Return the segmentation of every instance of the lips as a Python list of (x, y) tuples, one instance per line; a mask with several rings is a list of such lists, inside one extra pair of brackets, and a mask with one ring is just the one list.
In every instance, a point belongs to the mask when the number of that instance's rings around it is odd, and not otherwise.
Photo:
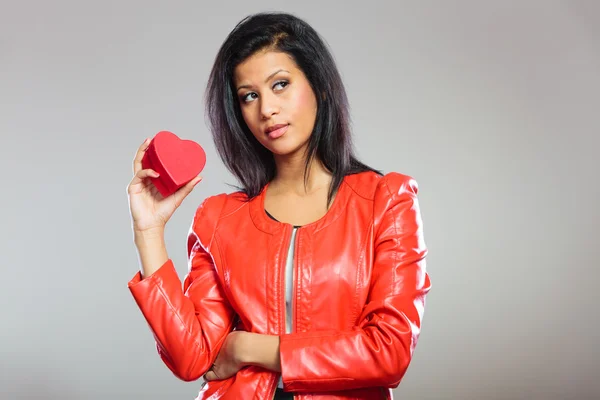
[(274, 139), (275, 139), (281, 136), (286, 132), (289, 125), (287, 124), (278, 124), (267, 128), (265, 131), (269, 138)]
[(264, 131), (268, 134), (273, 131), (281, 128), (287, 125), (288, 124), (276, 124), (278, 125), (274, 125), (269, 127)]

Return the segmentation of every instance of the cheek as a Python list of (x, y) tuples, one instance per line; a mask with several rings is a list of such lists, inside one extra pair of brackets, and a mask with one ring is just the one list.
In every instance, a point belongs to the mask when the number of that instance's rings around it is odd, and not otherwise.
[(241, 111), (243, 119), (246, 124), (253, 134), (255, 134), (255, 128), (254, 126), (255, 124), (249, 107), (242, 107)]
[(250, 114), (248, 108), (248, 107), (241, 103), (239, 105), (241, 112), (242, 116), (244, 120), (247, 124), (250, 122)]
[(264, 144), (266, 139), (262, 133), (260, 124), (255, 115), (257, 114), (253, 111), (251, 106), (242, 107), (241, 111), (243, 119), (249, 129), (251, 133), (260, 143)]
[(308, 124), (312, 124), (316, 115), (316, 101), (310, 87), (306, 87), (297, 92), (294, 100), (295, 106), (295, 115), (301, 119), (304, 123)]

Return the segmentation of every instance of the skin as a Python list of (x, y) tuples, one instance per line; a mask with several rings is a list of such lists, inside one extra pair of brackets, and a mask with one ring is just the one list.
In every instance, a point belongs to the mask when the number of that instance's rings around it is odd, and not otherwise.
[[(277, 170), (275, 178), (270, 182), (265, 197), (265, 208), (279, 221), (295, 225), (305, 225), (321, 218), (327, 211), (327, 194), (332, 176), (317, 159), (310, 165), (306, 188), (304, 182), (305, 154), (316, 118), (317, 106), (316, 96), (304, 74), (289, 55), (284, 53), (266, 50), (256, 53), (235, 68), (234, 79), (244, 121), (258, 142), (273, 153)], [(245, 366), (254, 365), (277, 372), (281, 372), (279, 348), (279, 337), (275, 335), (266, 335), (242, 331), (233, 331), (227, 337), (212, 367), (204, 376), (206, 381), (226, 379), (234, 375)], [(265, 128), (278, 124), (290, 124), (284, 136), (272, 140), (265, 132)]]

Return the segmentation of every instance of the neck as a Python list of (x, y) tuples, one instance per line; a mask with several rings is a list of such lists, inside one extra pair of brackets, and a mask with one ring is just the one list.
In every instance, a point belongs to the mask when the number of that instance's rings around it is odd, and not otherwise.
[(293, 155), (281, 156), (275, 155), (275, 162), (277, 170), (276, 175), (270, 185), (272, 189), (274, 189), (278, 192), (285, 192), (301, 196), (305, 196), (324, 189), (327, 191), (332, 179), (332, 175), (317, 158), (313, 159), (307, 171), (306, 186), (304, 173), (306, 160), (304, 156), (300, 154), (291, 154)]

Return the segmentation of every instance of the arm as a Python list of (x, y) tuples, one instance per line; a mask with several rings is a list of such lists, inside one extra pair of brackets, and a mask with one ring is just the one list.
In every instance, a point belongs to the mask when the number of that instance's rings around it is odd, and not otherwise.
[(140, 260), (140, 278), (142, 279), (153, 274), (156, 271), (169, 259), (164, 238), (164, 229), (159, 229), (155, 230), (142, 232), (134, 232), (134, 241)]
[[(420, 331), (426, 295), (430, 289), (430, 281), (425, 269), (425, 258), (427, 251), (424, 243), (421, 219), (417, 198), (417, 183), (404, 175), (392, 173), (381, 179), (374, 197), (374, 213), (375, 256), (368, 301), (359, 318), (359, 324), (350, 331), (326, 331), (291, 333), (280, 336), (279, 351), (284, 390), (296, 392), (327, 391), (379, 386), (394, 388), (398, 386), (410, 363)], [(276, 351), (275, 346), (270, 346), (271, 351)]]
[(280, 353), (280, 337), (276, 335), (271, 335), (248, 332), (239, 332), (243, 334), (239, 339), (241, 342), (238, 347), (241, 366), (253, 365), (276, 372), (281, 372)]
[[(217, 202), (225, 199), (217, 197), (210, 197), (198, 208), (188, 235), (188, 272), (182, 285), (171, 259), (167, 259), (160, 267), (150, 274), (137, 273), (127, 284), (154, 336), (158, 352), (162, 360), (173, 373), (182, 380), (191, 381), (198, 379), (210, 368), (234, 322), (234, 313), (226, 298), (218, 279), (217, 273), (210, 251), (214, 230), (221, 207)], [(215, 208), (209, 209), (208, 204), (213, 201)]]

